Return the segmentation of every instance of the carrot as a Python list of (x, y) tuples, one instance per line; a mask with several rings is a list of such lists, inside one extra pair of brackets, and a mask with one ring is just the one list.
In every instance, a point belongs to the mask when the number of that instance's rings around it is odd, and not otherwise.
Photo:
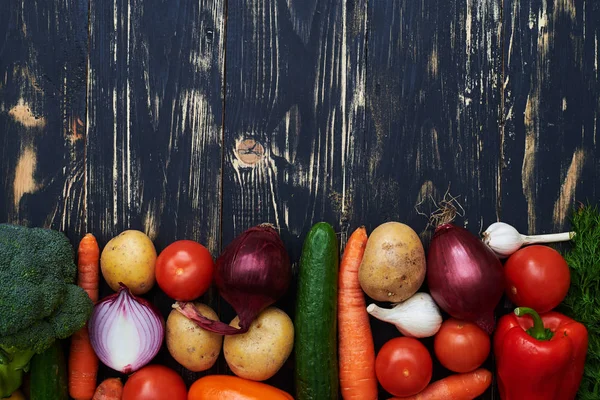
[(123, 390), (123, 384), (119, 378), (107, 378), (99, 385), (94, 394), (92, 400), (119, 400), (122, 398)]
[(490, 385), (492, 380), (492, 375), (490, 371), (481, 368), (472, 372), (452, 375), (431, 384), (421, 392), (415, 396), (399, 398), (394, 397), (388, 400), (471, 400), (476, 398), (484, 393)]
[(375, 368), (375, 351), (364, 295), (359, 282), (358, 273), (368, 239), (365, 227), (360, 227), (353, 232), (346, 245), (340, 265), (338, 297), (339, 362), (340, 387), (343, 398), (347, 400), (376, 400), (378, 396), (378, 389)]
[(99, 291), (99, 261), (100, 251), (95, 237), (91, 233), (87, 233), (80, 242), (78, 250), (78, 285), (86, 291), (91, 299), (95, 303), (98, 301)]
[[(76, 400), (91, 400), (96, 388), (96, 382), (99, 363), (98, 359), (90, 343), (87, 326), (73, 334), (70, 347), (68, 368), (69, 370), (69, 395)], [(78, 285), (86, 291), (91, 299), (94, 303), (98, 301), (99, 279), (99, 249), (98, 244), (95, 238), (92, 234), (88, 233), (82, 239), (79, 245), (78, 252)]]

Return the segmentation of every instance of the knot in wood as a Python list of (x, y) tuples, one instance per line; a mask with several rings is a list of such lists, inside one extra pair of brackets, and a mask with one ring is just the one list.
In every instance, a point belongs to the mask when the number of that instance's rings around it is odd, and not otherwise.
[(259, 162), (264, 156), (265, 150), (263, 145), (253, 139), (245, 139), (237, 144), (236, 154), (239, 160), (244, 164), (252, 166)]

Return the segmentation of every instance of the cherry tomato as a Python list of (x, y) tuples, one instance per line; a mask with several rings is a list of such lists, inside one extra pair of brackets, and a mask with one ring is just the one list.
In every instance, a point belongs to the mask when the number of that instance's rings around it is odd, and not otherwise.
[(539, 245), (532, 245), (521, 249), (510, 256), (505, 264), (506, 293), (510, 300), (518, 306), (531, 307), (539, 313), (544, 313), (550, 311), (560, 304), (567, 294), (570, 284), (570, 271), (566, 262), (559, 252), (547, 246)]
[(190, 301), (196, 299), (206, 292), (212, 282), (214, 269), (214, 262), (210, 253), (205, 247), (195, 241), (187, 240), (181, 240), (172, 243), (163, 250), (159, 255), (156, 261), (156, 279), (159, 286), (169, 297), (179, 301)]
[(160, 365), (149, 365), (142, 368), (128, 377), (123, 389), (122, 400), (187, 400), (187, 391), (185, 383), (180, 375), (170, 368)]
[(454, 372), (463, 373), (473, 371), (482, 365), (488, 357), (490, 352), (491, 342), (489, 335), (474, 323), (451, 318), (444, 321), (434, 340), (434, 351), (437, 358), (444, 367)]
[(383, 345), (376, 357), (376, 376), (383, 388), (391, 394), (398, 397), (406, 397), (414, 395), (423, 390), (430, 382), (432, 375), (432, 359), (426, 347), (416, 339), (407, 337), (399, 337), (390, 340)]

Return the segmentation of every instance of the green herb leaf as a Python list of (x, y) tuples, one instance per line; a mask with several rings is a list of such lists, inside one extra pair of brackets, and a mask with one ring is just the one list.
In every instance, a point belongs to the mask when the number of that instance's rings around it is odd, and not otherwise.
[(585, 400), (600, 399), (600, 213), (597, 207), (582, 206), (574, 210), (571, 220), (572, 229), (576, 234), (572, 241), (572, 247), (563, 254), (571, 270), (571, 285), (567, 296), (561, 306), (561, 312), (584, 324), (588, 330), (588, 338), (589, 342), (584, 374), (578, 394), (578, 399)]

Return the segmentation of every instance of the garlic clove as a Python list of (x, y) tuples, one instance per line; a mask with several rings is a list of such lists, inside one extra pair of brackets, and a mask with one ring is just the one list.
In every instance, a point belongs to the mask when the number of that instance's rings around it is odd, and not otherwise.
[(502, 222), (497, 222), (490, 225), (487, 230), (483, 233), (482, 241), (500, 258), (507, 258), (525, 245), (540, 243), (551, 243), (567, 241), (571, 240), (575, 234), (574, 232), (569, 232), (528, 236), (520, 234), (513, 226)]
[(423, 291), (414, 295), (404, 302), (395, 304), (391, 309), (383, 308), (371, 303), (367, 308), (367, 312), (374, 317), (385, 322), (393, 324), (404, 335), (409, 337), (422, 338), (429, 337), (435, 335), (440, 328), (442, 323), (442, 317), (437, 305), (431, 296)]
[(522, 236), (515, 228), (508, 224), (501, 222), (497, 222), (490, 225), (487, 230), (483, 234), (483, 242), (494, 251), (495, 254), (500, 258), (507, 258), (523, 246), (524, 240)]

